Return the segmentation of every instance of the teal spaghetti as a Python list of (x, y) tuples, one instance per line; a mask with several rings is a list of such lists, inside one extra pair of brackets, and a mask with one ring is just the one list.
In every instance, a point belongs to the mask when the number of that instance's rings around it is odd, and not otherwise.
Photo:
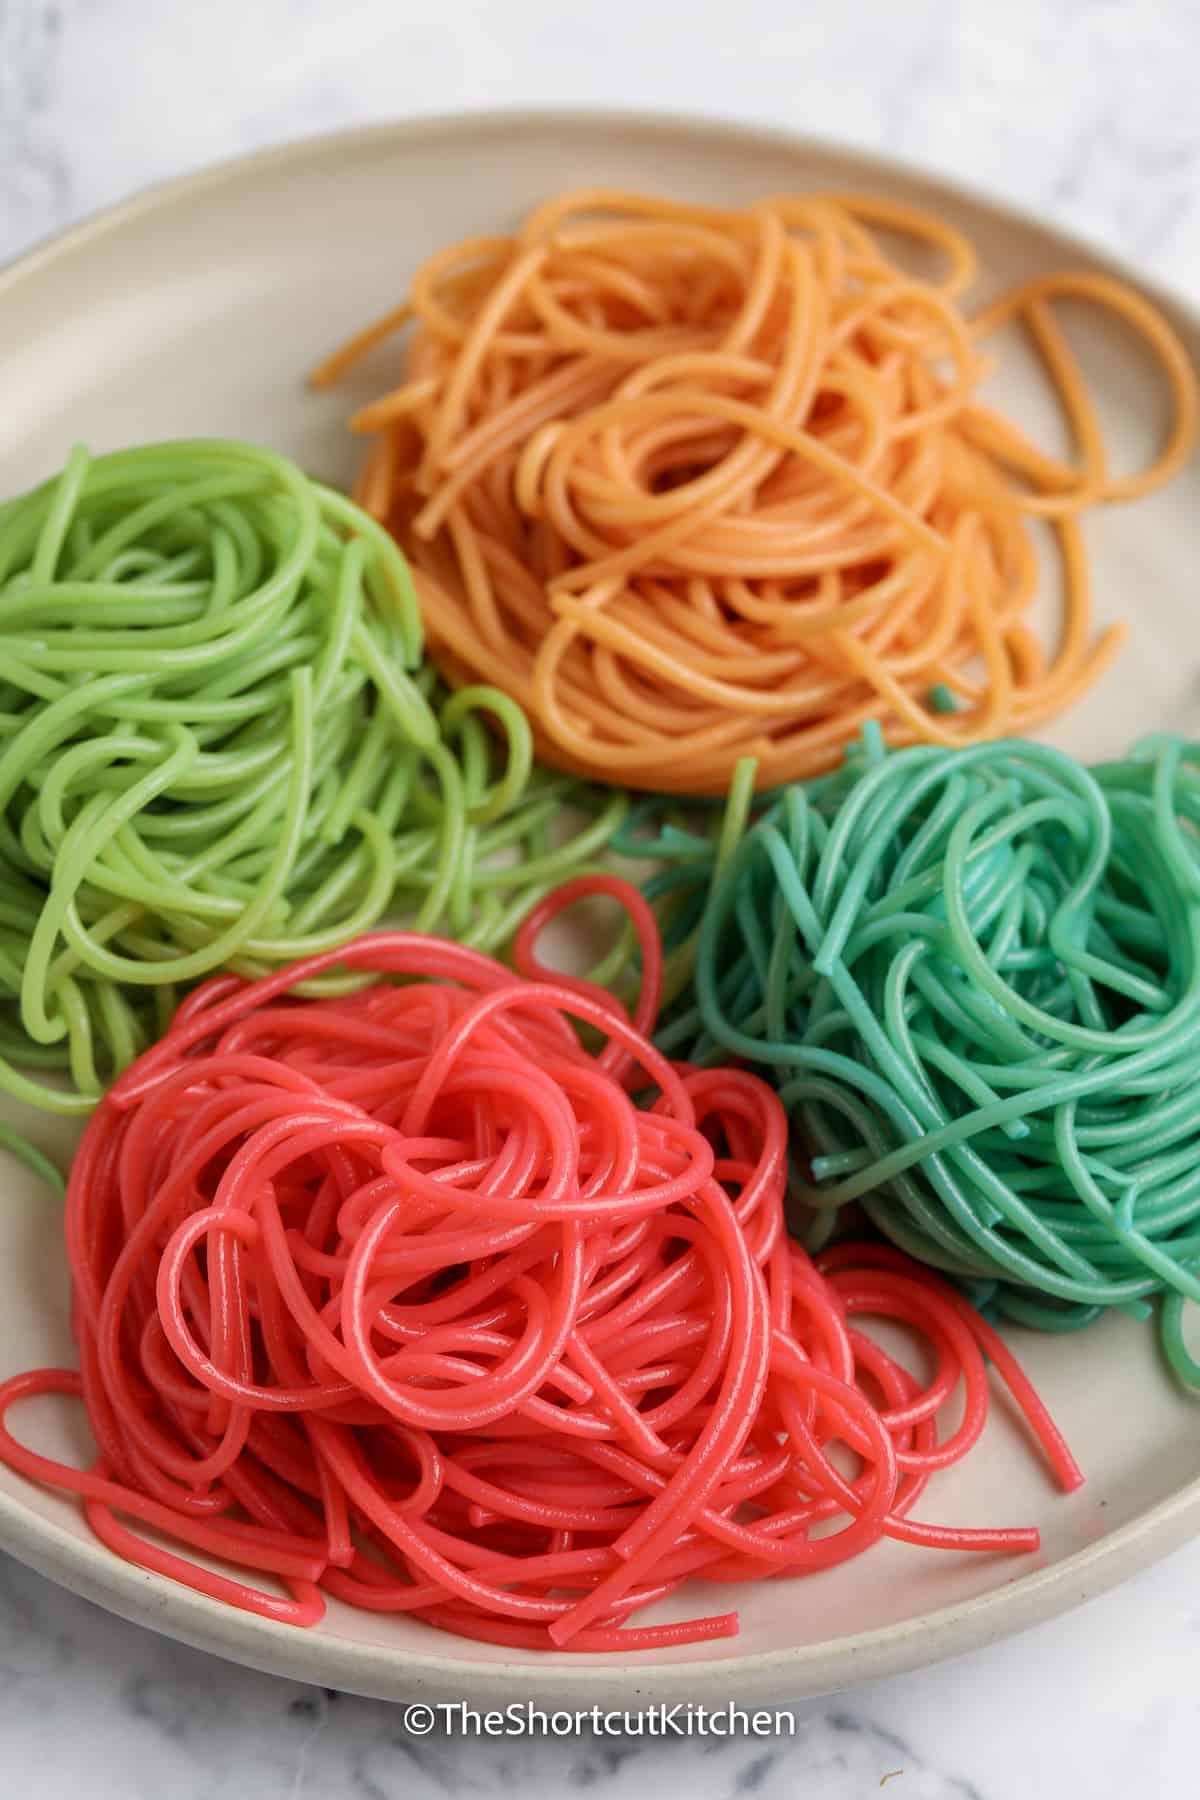
[[(60, 475), (0, 510), (0, 1090), (66, 1114), (86, 1111), (109, 1079), (163, 1030), (183, 989), (223, 967), (248, 974), (338, 945), (387, 915), (488, 948), (503, 944), (535, 897), (592, 860), (621, 820), (624, 800), (533, 769), (530, 729), (518, 706), (494, 689), (478, 687), (447, 697), (423, 659), (420, 619), (408, 570), (392, 539), (344, 497), (309, 479), (287, 459), (237, 442), (201, 441), (158, 445), (95, 458), (76, 449)], [(564, 839), (561, 815), (574, 804), (577, 829)], [(45, 1082), (37, 1070), (64, 1070), (68, 1079)]]
[(869, 734), (836, 774), (780, 792), (723, 857), (711, 833), (672, 824), (640, 848), (666, 864), (649, 886), (694, 971), (658, 1041), (674, 1054), (706, 1062), (744, 1056), (770, 1074), (789, 1111), (804, 1173), (798, 1188), (819, 1236), (855, 1201), (890, 1239), (925, 1262), (972, 1281), (1001, 1315), (1046, 1329), (1074, 1329), (1110, 1306), (1144, 1314), (1149, 1297), (1165, 1293), (1164, 1338), (1174, 1367), (1187, 1381), (1200, 1375), (1182, 1342), (1182, 1302), (1200, 1299), (1200, 750), (1173, 738), (1146, 739), (1124, 759), (1088, 770), (1055, 749), (1009, 741), (952, 751), (928, 746), (887, 754)]

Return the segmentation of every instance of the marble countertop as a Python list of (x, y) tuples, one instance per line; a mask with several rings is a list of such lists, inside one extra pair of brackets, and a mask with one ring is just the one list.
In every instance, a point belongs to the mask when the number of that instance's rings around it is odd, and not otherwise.
[[(1194, 98), (1200, 15), (1198, 0), (912, 0), (606, 0), (604, 6), (516, 0), (205, 0), (204, 6), (149, 6), (145, 0), (0, 0), (0, 259), (146, 183), (269, 142), (357, 122), (482, 105), (556, 103), (652, 105), (795, 126), (923, 161), (1079, 227), (1200, 299), (1200, 115)], [(396, 1709), (239, 1671), (114, 1620), (0, 1557), (0, 1792), (35, 1800), (230, 1800), (368, 1800), (591, 1790), (604, 1800), (633, 1800), (669, 1779), (702, 1800), (747, 1793), (765, 1799), (858, 1800), (887, 1786), (889, 1800), (1034, 1800), (1043, 1795), (1185, 1794), (1192, 1786), (1198, 1711), (1192, 1673), (1200, 1635), (1200, 1543), (1071, 1616), (952, 1664), (797, 1708), (792, 1741), (655, 1742), (406, 1739)]]

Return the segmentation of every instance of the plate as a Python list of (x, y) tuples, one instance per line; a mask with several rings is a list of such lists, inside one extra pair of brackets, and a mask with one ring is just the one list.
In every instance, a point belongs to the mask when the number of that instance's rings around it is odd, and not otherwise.
[[(412, 269), (432, 249), (461, 236), (494, 232), (548, 192), (572, 185), (614, 185), (736, 203), (782, 188), (873, 188), (932, 207), (969, 232), (982, 254), (981, 294), (1041, 270), (1086, 264), (1138, 276), (1039, 222), (908, 170), (782, 134), (631, 114), (497, 114), (404, 124), (296, 144), (149, 193), (79, 228), (0, 274), (0, 494), (49, 474), (77, 439), (98, 450), (170, 436), (235, 435), (276, 445), (328, 480), (349, 481), (357, 447), (343, 428), (349, 406), (380, 390), (386, 361), (377, 354), (342, 389), (314, 396), (303, 376), (330, 348), (396, 299)], [(494, 1707), (520, 1697), (566, 1706), (688, 1699), (746, 1703), (826, 1692), (979, 1646), (1078, 1603), (1176, 1546), (1200, 1526), (1200, 1439), (1196, 1406), (1170, 1384), (1151, 1328), (1112, 1318), (1070, 1340), (1013, 1332), (1013, 1341), (1067, 1433), (1088, 1477), (1079, 1495), (1060, 1497), (999, 1401), (981, 1446), (930, 1489), (928, 1515), (963, 1523), (1037, 1523), (1044, 1543), (1036, 1559), (959, 1556), (886, 1543), (849, 1566), (793, 1583), (750, 1586), (737, 1594), (742, 1630), (737, 1641), (620, 1658), (519, 1655), (441, 1636), (418, 1622), (356, 1613), (331, 1602), (325, 1623), (310, 1633), (236, 1613), (117, 1560), (92, 1540), (73, 1506), (0, 1468), (0, 1547), (115, 1613), (226, 1657), (299, 1680), (389, 1698), (463, 1699)], [(1147, 727), (1188, 728), (1200, 715), (1194, 672), (1178, 645), (1191, 608), (1200, 532), (1200, 480), (1194, 466), (1165, 493), (1087, 521), (1100, 617), (1131, 616), (1136, 631), (1115, 669), (1050, 737), (1081, 755), (1115, 753)], [(8, 1158), (0, 1169), (0, 1376), (43, 1363), (74, 1363), (57, 1204)], [(1135, 461), (1161, 427), (1163, 398), (1124, 339), (1080, 320), (1080, 341), (1118, 460)], [(86, 1455), (84, 1421), (41, 1402), (20, 1414), (21, 1433), (56, 1455)], [(1005, 357), (999, 377), (1005, 409), (1049, 427), (1045, 400), (1019, 356)], [(69, 1145), (63, 1126), (3, 1109), (52, 1151)], [(1196, 353), (1200, 321), (1183, 303), (1158, 295)], [(679, 1612), (706, 1608), (698, 1586), (675, 1599)]]

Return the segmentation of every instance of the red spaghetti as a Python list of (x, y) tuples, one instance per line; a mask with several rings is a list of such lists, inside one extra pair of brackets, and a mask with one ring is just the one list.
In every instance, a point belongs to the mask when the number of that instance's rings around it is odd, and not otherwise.
[[(121, 1556), (230, 1604), (299, 1626), (317, 1622), (327, 1594), (359, 1608), (413, 1614), (444, 1631), (519, 1647), (589, 1652), (648, 1649), (734, 1634), (737, 1613), (631, 1627), (628, 1621), (696, 1576), (718, 1583), (803, 1575), (842, 1562), (885, 1537), (942, 1548), (1003, 1552), (1037, 1548), (1034, 1529), (950, 1529), (911, 1517), (930, 1476), (971, 1449), (988, 1413), (987, 1352), (1067, 1489), (1082, 1477), (1006, 1348), (955, 1292), (890, 1250), (840, 1246), (815, 1267), (783, 1227), (786, 1121), (777, 1097), (749, 1072), (672, 1067), (650, 1042), (662, 961), (652, 916), (626, 883), (592, 876), (571, 882), (539, 907), (518, 939), (518, 976), (476, 951), (414, 934), (382, 933), (249, 984), (224, 975), (196, 991), (94, 1114), (72, 1172), (65, 1219), (81, 1368), (19, 1375), (0, 1387), (0, 1457), (29, 1478), (80, 1495), (92, 1531)], [(534, 950), (541, 929), (576, 898), (614, 895), (637, 925), (645, 980), (634, 1018), (611, 995), (545, 971)], [(27, 1449), (6, 1428), (12, 1402), (48, 1392), (82, 1397), (99, 1453), (83, 1472)], [(931, 1372), (921, 1381), (860, 1328), (866, 1315), (901, 1322), (926, 1348)], [(389, 977), (337, 998), (301, 998), (292, 991), (335, 965)], [(960, 1422), (943, 1438), (938, 1417), (959, 1392)]]

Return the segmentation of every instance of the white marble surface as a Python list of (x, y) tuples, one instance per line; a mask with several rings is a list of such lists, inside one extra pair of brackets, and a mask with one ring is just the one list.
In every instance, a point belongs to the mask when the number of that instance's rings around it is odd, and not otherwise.
[[(470, 106), (548, 102), (651, 104), (797, 126), (927, 161), (1084, 229), (1200, 297), (1200, 112), (1195, 97), (1200, 5), (1191, 0), (680, 0), (230, 0), (0, 0), (0, 259), (144, 183), (267, 142), (354, 122)], [(0, 1793), (30, 1800), (227, 1800), (360, 1800), (592, 1790), (604, 1800), (636, 1800), (668, 1779), (701, 1800), (736, 1794), (858, 1800), (886, 1784), (889, 1800), (1035, 1800), (1044, 1796), (1184, 1795), (1192, 1792), (1198, 1710), (1193, 1672), (1200, 1635), (1200, 1544), (1073, 1616), (954, 1664), (797, 1709), (795, 1739), (775, 1743), (465, 1742), (405, 1739), (397, 1710), (236, 1671), (112, 1619), (0, 1558)]]

